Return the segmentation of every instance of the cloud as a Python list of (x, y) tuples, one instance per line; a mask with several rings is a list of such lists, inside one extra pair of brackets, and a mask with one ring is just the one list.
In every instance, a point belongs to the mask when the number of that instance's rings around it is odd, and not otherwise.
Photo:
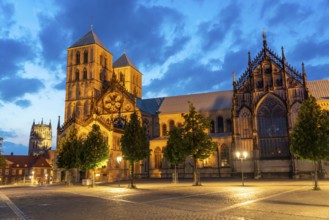
[(15, 155), (27, 155), (28, 153), (28, 147), (24, 145), (20, 144), (16, 144), (11, 142), (4, 141), (3, 145), (4, 155), (10, 155), (12, 152)]
[(18, 74), (18, 71), (22, 69), (22, 63), (25, 61), (33, 59), (34, 53), (30, 46), (28, 46), (27, 42), (21, 40), (7, 39), (0, 39), (0, 58), (1, 56), (0, 63), (1, 68), (0, 71), (0, 79), (6, 77), (12, 77)]
[(14, 103), (17, 105), (23, 108), (27, 108), (27, 107), (31, 106), (31, 101), (25, 99), (22, 99), (18, 100)]
[(0, 89), (1, 87), (0, 93), (0, 97), (3, 101), (7, 102), (11, 102), (24, 95), (25, 94), (30, 93), (36, 93), (40, 91), (44, 87), (43, 82), (37, 79), (26, 79), (18, 77), (14, 77), (12, 78), (8, 78), (1, 80), (0, 81)]
[(15, 131), (7, 131), (0, 129), (0, 137), (3, 137), (4, 139), (7, 138), (12, 138), (17, 137), (17, 133), (16, 135)]
[(289, 53), (289, 55), (293, 60), (302, 61), (300, 60), (306, 61), (314, 59), (319, 58), (329, 57), (328, 50), (329, 52), (329, 40), (324, 40), (319, 42), (315, 42), (314, 39), (307, 38), (309, 39), (305, 39), (297, 44), (293, 50)]
[(0, 30), (0, 35), (7, 36), (10, 28), (11, 28), (14, 23), (13, 18), (12, 20), (15, 11), (14, 8), (14, 4), (6, 2), (7, 1), (0, 1), (0, 24), (2, 24), (2, 26)]
[(224, 8), (217, 14), (215, 18), (209, 21), (201, 23), (198, 28), (198, 33), (202, 41), (202, 51), (208, 51), (216, 47), (223, 42), (223, 41), (228, 34), (234, 31), (236, 27), (238, 27), (241, 11), (240, 13), (240, 8), (235, 1), (231, 1), (229, 5)]
[(60, 90), (65, 90), (66, 88), (66, 79), (63, 79), (62, 81), (54, 86), (55, 89)]

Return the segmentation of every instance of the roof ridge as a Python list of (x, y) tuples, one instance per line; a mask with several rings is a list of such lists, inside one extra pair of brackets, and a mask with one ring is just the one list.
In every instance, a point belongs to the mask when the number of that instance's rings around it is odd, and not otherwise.
[(81, 38), (77, 41), (71, 46), (68, 48), (72, 48), (82, 46), (93, 44), (97, 44), (98, 45), (104, 49), (108, 51), (106, 47), (105, 46), (94, 32), (95, 31), (91, 30), (88, 32)]

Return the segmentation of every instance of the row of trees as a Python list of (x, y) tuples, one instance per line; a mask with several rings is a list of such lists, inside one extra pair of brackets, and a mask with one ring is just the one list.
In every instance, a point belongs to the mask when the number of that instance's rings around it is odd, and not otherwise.
[(174, 165), (174, 180), (176, 183), (177, 177), (177, 171), (176, 166), (184, 162), (187, 157), (190, 156), (193, 158), (193, 170), (194, 178), (193, 185), (197, 186), (201, 185), (200, 178), (198, 170), (198, 160), (206, 159), (215, 151), (217, 147), (217, 143), (212, 141), (212, 138), (208, 135), (206, 131), (210, 126), (210, 120), (206, 118), (196, 111), (192, 103), (189, 102), (189, 113), (185, 114), (183, 112), (182, 116), (184, 120), (183, 126), (179, 128), (175, 127), (169, 132), (169, 136), (166, 147), (164, 152), (164, 156), (170, 163)]
[(109, 149), (104, 137), (101, 132), (99, 125), (94, 124), (86, 139), (82, 139), (78, 134), (77, 128), (73, 127), (69, 130), (65, 137), (60, 140), (59, 145), (57, 161), (57, 166), (64, 169), (66, 173), (68, 183), (70, 186), (71, 177), (71, 173), (70, 171), (74, 168), (87, 171), (93, 170), (92, 181), (93, 187), (95, 183), (95, 169), (105, 165), (109, 155)]

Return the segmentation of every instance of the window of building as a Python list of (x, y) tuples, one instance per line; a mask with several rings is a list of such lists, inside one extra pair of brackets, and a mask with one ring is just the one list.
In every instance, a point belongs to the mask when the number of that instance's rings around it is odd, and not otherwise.
[(238, 125), (237, 128), (241, 138), (252, 138), (252, 122), (251, 113), (247, 108), (243, 108), (239, 113)]
[(5, 175), (9, 175), (9, 169), (5, 169)]
[(78, 81), (79, 79), (79, 71), (80, 70), (76, 69), (75, 74), (75, 80)]
[(215, 124), (214, 120), (211, 120), (210, 125), (210, 133), (215, 133)]
[(257, 111), (257, 116), (258, 134), (260, 153), (261, 158), (275, 158), (290, 157), (289, 145), (288, 144), (287, 121), (286, 116), (287, 118), (286, 110), (284, 104), (276, 98), (272, 96), (267, 96), (263, 101), (259, 107)]
[(156, 169), (161, 169), (162, 163), (162, 153), (160, 147), (157, 147), (154, 152), (155, 166)]
[(18, 174), (21, 175), (23, 174), (23, 170), (21, 169), (19, 169)]
[(226, 119), (226, 132), (232, 132), (232, 124), (231, 119)]
[(164, 124), (162, 126), (162, 136), (167, 136), (168, 135), (167, 126), (168, 125)]
[(221, 166), (221, 167), (225, 167), (230, 165), (230, 154), (229, 147), (227, 145), (223, 144), (220, 149)]
[(12, 169), (12, 175), (16, 175), (16, 169)]
[(87, 78), (87, 70), (88, 69), (84, 68), (83, 73), (83, 79), (86, 80)]
[(217, 132), (219, 133), (223, 133), (224, 132), (224, 128), (223, 117), (219, 116), (217, 119), (217, 130), (218, 128)]
[(86, 49), (84, 52), (84, 64), (88, 63), (88, 53)]
[(80, 64), (80, 53), (79, 50), (76, 54), (76, 64)]
[(169, 123), (169, 130), (172, 131), (175, 125), (175, 124), (174, 120), (170, 120)]

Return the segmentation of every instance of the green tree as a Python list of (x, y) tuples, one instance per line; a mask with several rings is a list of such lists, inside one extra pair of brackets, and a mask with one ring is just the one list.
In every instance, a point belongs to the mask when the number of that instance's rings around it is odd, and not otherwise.
[(123, 135), (121, 139), (121, 148), (123, 156), (125, 160), (129, 161), (130, 167), (131, 180), (130, 187), (132, 188), (136, 188), (134, 181), (134, 177), (135, 173), (134, 168), (134, 163), (141, 160), (146, 159), (150, 154), (149, 143), (145, 129), (142, 127), (138, 117), (136, 110), (130, 117), (130, 121), (126, 124)]
[(189, 114), (182, 114), (185, 121), (183, 125), (184, 133), (184, 143), (186, 146), (190, 155), (192, 156), (194, 163), (194, 181), (193, 185), (197, 186), (201, 184), (199, 176), (198, 167), (197, 163), (199, 159), (206, 159), (215, 151), (217, 147), (217, 143), (212, 141), (212, 137), (205, 132), (210, 126), (210, 119), (203, 117), (200, 113), (196, 112), (195, 108), (191, 102), (189, 102)]
[(57, 150), (58, 155), (57, 158), (57, 166), (64, 169), (66, 174), (67, 184), (70, 185), (71, 181), (71, 172), (73, 168), (79, 168), (81, 164), (81, 158), (80, 158), (82, 143), (82, 139), (77, 135), (77, 131), (76, 127), (71, 127), (68, 131), (68, 132), (64, 137), (60, 139), (59, 144)]
[(87, 137), (85, 141), (84, 139), (83, 146), (81, 152), (81, 158), (82, 162), (81, 167), (86, 170), (92, 170), (93, 172), (92, 186), (94, 187), (95, 185), (95, 169), (101, 167), (106, 164), (107, 161), (109, 157), (109, 149), (106, 141), (105, 138), (101, 132), (100, 128), (98, 125), (94, 124), (91, 131), (89, 132)]
[(311, 96), (303, 102), (299, 110), (297, 118), (297, 122), (292, 132), (291, 139), (291, 143), (290, 148), (292, 153), (296, 156), (302, 159), (308, 160), (313, 162), (314, 166), (314, 189), (317, 190), (319, 189), (318, 182), (318, 161), (321, 160), (329, 159), (329, 116), (327, 111), (321, 110), (320, 106), (316, 103), (316, 99)]
[(183, 163), (188, 155), (188, 152), (184, 144), (183, 139), (183, 129), (181, 128), (173, 127), (173, 128), (169, 133), (169, 137), (164, 152), (164, 156), (167, 161), (174, 165), (174, 169), (173, 180), (174, 183), (177, 183), (178, 176), (177, 171), (177, 165)]

